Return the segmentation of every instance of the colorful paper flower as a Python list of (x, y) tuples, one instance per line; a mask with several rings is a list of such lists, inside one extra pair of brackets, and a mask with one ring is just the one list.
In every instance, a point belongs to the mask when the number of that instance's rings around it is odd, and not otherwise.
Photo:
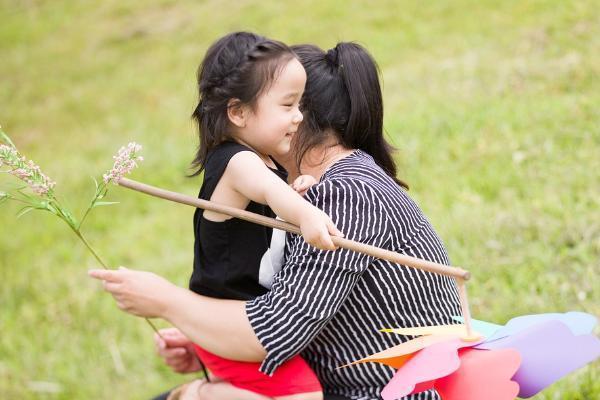
[(383, 331), (406, 335), (423, 335), (402, 344), (364, 358), (353, 363), (378, 362), (397, 368), (397, 372), (381, 393), (384, 400), (391, 400), (434, 388), (444, 400), (465, 400), (485, 398), (492, 400), (510, 400), (518, 396), (524, 398), (531, 397), (569, 373), (600, 357), (600, 340), (591, 334), (596, 322), (595, 317), (585, 313), (571, 312), (563, 314), (541, 314), (516, 317), (503, 326), (483, 321), (472, 320), (473, 329), (480, 333), (481, 340), (476, 342), (460, 339), (466, 332), (464, 325), (450, 325), (410, 328), (388, 329)]

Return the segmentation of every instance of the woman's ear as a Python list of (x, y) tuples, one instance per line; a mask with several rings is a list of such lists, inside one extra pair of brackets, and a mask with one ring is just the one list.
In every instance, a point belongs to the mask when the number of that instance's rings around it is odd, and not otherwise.
[(231, 123), (240, 128), (244, 128), (246, 126), (246, 122), (248, 115), (248, 111), (246, 106), (238, 99), (233, 98), (228, 101), (227, 110), (228, 119), (229, 119)]

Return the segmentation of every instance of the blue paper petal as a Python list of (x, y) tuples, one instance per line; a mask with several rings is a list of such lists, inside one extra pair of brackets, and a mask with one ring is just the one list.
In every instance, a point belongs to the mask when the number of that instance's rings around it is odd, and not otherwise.
[[(472, 327), (473, 330), (480, 333), (487, 338), (493, 335), (493, 334), (504, 326), (488, 322), (474, 319), (471, 319)], [(453, 319), (464, 324), (464, 320), (462, 316), (452, 316)]]
[(590, 334), (597, 322), (596, 318), (593, 315), (581, 312), (569, 312), (565, 313), (550, 313), (527, 315), (516, 317), (507, 322), (505, 326), (498, 330), (492, 335), (487, 337), (486, 342), (490, 342), (496, 340), (509, 336), (542, 322), (551, 321), (559, 321), (565, 324), (571, 331), (575, 335)]

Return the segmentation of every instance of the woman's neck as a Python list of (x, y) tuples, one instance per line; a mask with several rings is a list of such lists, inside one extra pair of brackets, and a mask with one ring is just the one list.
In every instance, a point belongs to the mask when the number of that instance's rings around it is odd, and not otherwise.
[(284, 156), (279, 156), (274, 159), (288, 171), (288, 182), (291, 183), (300, 175), (311, 175), (318, 181), (327, 169), (336, 162), (352, 153), (356, 149), (349, 149), (338, 142), (337, 135), (333, 132), (329, 132), (329, 138), (322, 143), (312, 148), (305, 153), (301, 161), (300, 170), (298, 168), (295, 155), (291, 152)]
[(338, 161), (353, 153), (354, 149), (350, 149), (338, 143), (325, 143), (309, 150), (302, 159), (301, 166), (301, 173), (310, 175), (319, 180), (328, 168)]

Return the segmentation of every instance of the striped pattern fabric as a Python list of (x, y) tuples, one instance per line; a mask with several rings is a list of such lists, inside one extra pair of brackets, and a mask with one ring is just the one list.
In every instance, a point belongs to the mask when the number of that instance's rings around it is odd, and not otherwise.
[[(326, 394), (337, 394), (353, 399), (378, 399), (382, 389), (393, 376), (394, 369), (375, 363), (366, 363), (339, 369), (343, 365), (404, 342), (411, 337), (379, 332), (381, 328), (412, 327), (455, 323), (450, 316), (460, 315), (458, 292), (453, 279), (403, 266), (342, 249), (332, 252), (318, 250), (309, 246), (297, 235), (287, 235), (286, 261), (282, 270), (275, 278), (270, 292), (246, 303), (246, 311), (254, 331), (268, 353), (260, 370), (269, 375), (280, 365), (299, 352), (317, 373)], [(448, 265), (449, 261), (444, 245), (416, 204), (366, 153), (358, 150), (328, 168), (319, 183), (308, 191), (306, 199), (327, 213), (349, 239), (424, 259)], [(431, 391), (407, 397), (407, 399), (438, 399), (437, 393)]]

